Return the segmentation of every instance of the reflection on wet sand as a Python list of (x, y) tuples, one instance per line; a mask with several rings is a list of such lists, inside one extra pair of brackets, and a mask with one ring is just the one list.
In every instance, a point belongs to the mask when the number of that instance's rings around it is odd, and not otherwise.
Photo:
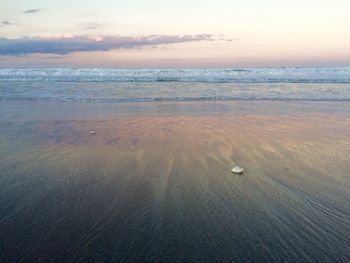
[[(0, 205), (1, 259), (6, 260), (70, 262), (229, 262), (236, 261), (273, 262), (294, 261), (307, 262), (350, 261), (350, 192), (349, 163), (350, 145), (350, 116), (312, 114), (305, 116), (236, 115), (232, 112), (212, 116), (193, 115), (137, 116), (119, 117), (104, 120), (8, 122), (1, 127), (0, 144)], [(231, 170), (236, 164), (245, 168), (244, 175), (233, 175)], [(94, 136), (89, 131), (97, 131)]]

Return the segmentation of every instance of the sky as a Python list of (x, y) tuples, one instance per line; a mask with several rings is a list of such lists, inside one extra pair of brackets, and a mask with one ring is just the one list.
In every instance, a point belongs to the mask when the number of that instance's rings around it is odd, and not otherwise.
[(176, 0), (113, 0), (49, 0), (0, 0), (0, 67), (101, 67), (136, 68), (155, 67), (159, 68), (210, 67), (335, 66), (350, 66), (350, 0), (344, 0)]

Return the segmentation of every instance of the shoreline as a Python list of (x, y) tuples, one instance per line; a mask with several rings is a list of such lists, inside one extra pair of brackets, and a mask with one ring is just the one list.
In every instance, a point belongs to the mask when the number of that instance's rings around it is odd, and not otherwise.
[(241, 115), (269, 115), (292, 116), (300, 116), (310, 114), (314, 114), (328, 116), (346, 116), (350, 115), (350, 102), (344, 101), (321, 102), (319, 101), (310, 102), (300, 101), (214, 101), (174, 102), (140, 102), (118, 103), (74, 102), (48, 102), (26, 101), (0, 101), (0, 110), (2, 114), (0, 121), (22, 120), (23, 121), (39, 119), (46, 120), (58, 119), (56, 120), (103, 119), (109, 119), (118, 116), (140, 116), (193, 115), (218, 115), (234, 113)]

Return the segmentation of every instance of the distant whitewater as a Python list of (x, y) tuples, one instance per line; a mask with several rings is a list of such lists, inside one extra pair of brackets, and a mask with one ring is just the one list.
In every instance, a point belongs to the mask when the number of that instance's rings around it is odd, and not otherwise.
[(220, 83), (350, 83), (350, 67), (343, 67), (339, 68), (253, 68), (231, 69), (136, 69), (112, 69), (90, 68), (64, 68), (42, 69), (18, 69), (10, 68), (0, 69), (0, 81), (50, 81), (84, 82), (88, 81), (97, 82), (197, 82)]
[(11, 101), (15, 100), (26, 101), (88, 102), (104, 102), (108, 103), (162, 101), (203, 101), (232, 100), (270, 100), (293, 101), (350, 101), (350, 66), (340, 68), (255, 68), (233, 69), (140, 69), (136, 70), (126, 69), (100, 69), (96, 68), (88, 69), (59, 68), (49, 69), (16, 69), (10, 68), (0, 69), (0, 101)]

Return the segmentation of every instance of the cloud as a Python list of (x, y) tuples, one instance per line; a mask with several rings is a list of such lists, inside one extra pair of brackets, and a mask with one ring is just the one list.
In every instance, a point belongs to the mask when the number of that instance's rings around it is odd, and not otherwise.
[(4, 21), (0, 21), (0, 27), (11, 26), (18, 25), (16, 23), (6, 20), (2, 20)]
[(103, 26), (102, 24), (93, 22), (88, 22), (90, 23), (85, 23), (84, 26), (85, 29), (89, 30), (93, 30), (102, 28)]
[(29, 9), (22, 12), (25, 14), (30, 14), (37, 13), (41, 11), (40, 9)]
[(95, 37), (83, 36), (76, 36), (70, 35), (51, 37), (26, 37), (14, 39), (0, 38), (0, 55), (19, 56), (37, 53), (54, 54), (64, 55), (75, 52), (107, 51), (115, 49), (129, 49), (155, 46), (160, 45), (166, 45), (179, 43), (205, 41), (212, 41), (217, 40), (214, 35), (204, 34), (199, 34), (195, 35), (186, 35), (182, 36), (178, 35), (152, 35), (133, 37), (135, 36), (99, 36)]

